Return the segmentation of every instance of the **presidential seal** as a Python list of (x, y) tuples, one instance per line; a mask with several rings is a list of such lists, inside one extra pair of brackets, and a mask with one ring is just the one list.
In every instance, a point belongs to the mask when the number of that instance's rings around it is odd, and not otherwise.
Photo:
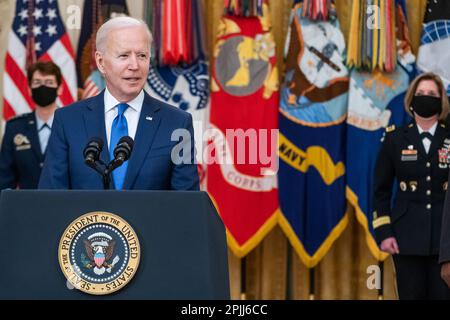
[(58, 254), (60, 267), (69, 283), (78, 290), (93, 295), (106, 295), (118, 291), (127, 285), (136, 273), (140, 259), (140, 246), (137, 235), (133, 229), (125, 220), (114, 214), (103, 212), (93, 212), (84, 215), (72, 222), (65, 231), (60, 240)]

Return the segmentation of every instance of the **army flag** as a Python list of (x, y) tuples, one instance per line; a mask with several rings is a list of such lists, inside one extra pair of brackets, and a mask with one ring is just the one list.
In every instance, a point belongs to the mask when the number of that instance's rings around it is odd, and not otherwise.
[(206, 142), (203, 136), (207, 126), (207, 114), (209, 102), (209, 80), (208, 63), (205, 59), (200, 59), (189, 65), (175, 66), (162, 66), (152, 65), (150, 69), (146, 91), (153, 97), (188, 112), (192, 115), (194, 123), (194, 131), (197, 154), (197, 158), (200, 181), (202, 184), (204, 180), (204, 172), (202, 155), (203, 153), (203, 142)]
[[(396, 24), (395, 43), (397, 47), (396, 57), (384, 58), (385, 61), (396, 61), (393, 72), (387, 72), (378, 67), (371, 71), (353, 69), (350, 76), (347, 140), (347, 187), (346, 194), (347, 198), (355, 210), (357, 219), (366, 232), (366, 242), (373, 256), (380, 261), (385, 259), (387, 255), (379, 250), (374, 237), (372, 222), (373, 192), (374, 170), (379, 149), (386, 127), (392, 125), (402, 126), (409, 120), (403, 106), (404, 96), (411, 80), (415, 74), (415, 58), (411, 50), (406, 14), (405, 1), (394, 1), (391, 6), (386, 6), (386, 11), (381, 13), (387, 23)], [(349, 50), (358, 50), (362, 49), (350, 38)], [(353, 7), (353, 15), (367, 10), (363, 7)], [(370, 53), (370, 60), (375, 57), (379, 57), (381, 53), (375, 50)], [(374, 29), (373, 32), (382, 32), (382, 29)], [(386, 19), (389, 11), (391, 19)], [(379, 38), (387, 38), (382, 33)], [(354, 28), (354, 20), (351, 27)], [(361, 23), (365, 24), (364, 18)]]
[(277, 222), (278, 198), (277, 171), (277, 130), (278, 126), (277, 111), (279, 101), (278, 88), (278, 72), (276, 64), (275, 45), (272, 35), (267, 2), (259, 1), (263, 6), (256, 12), (262, 12), (262, 16), (246, 16), (234, 14), (230, 11), (242, 11), (240, 5), (229, 11), (221, 18), (214, 53), (214, 59), (212, 70), (210, 124), (210, 143), (205, 151), (207, 159), (207, 189), (217, 208), (227, 229), (228, 243), (233, 253), (239, 257), (243, 257), (258, 244)]
[(427, 1), (427, 7), (425, 13), (421, 38), (421, 43), (418, 54), (417, 63), (418, 69), (423, 72), (433, 72), (439, 75), (443, 81), (447, 89), (447, 95), (450, 95), (450, 69), (449, 65), (450, 61), (450, 2), (442, 0)]
[[(153, 14), (154, 50), (155, 54), (149, 73), (146, 89), (151, 96), (188, 112), (192, 115), (194, 123), (194, 131), (197, 154), (196, 158), (198, 165), (201, 187), (204, 188), (205, 171), (203, 161), (203, 146), (206, 142), (203, 135), (207, 126), (210, 86), (208, 66), (208, 59), (206, 51), (206, 42), (204, 16), (204, 7), (201, 1), (183, 1), (181, 6), (169, 5), (176, 2), (172, 0), (165, 2), (154, 0), (152, 4)], [(189, 13), (183, 24), (175, 23), (173, 18), (180, 14), (180, 10), (187, 10)], [(172, 42), (179, 43), (185, 43), (179, 47), (170, 46)], [(166, 3), (165, 12), (163, 8)]]
[[(285, 77), (281, 92), (279, 119), (280, 136), (279, 149), (280, 164), (279, 173), (279, 193), (281, 214), (280, 224), (298, 255), (307, 267), (312, 268), (320, 261), (347, 225), (345, 190), (345, 141), (346, 127), (345, 123), (348, 91), (348, 72), (343, 59), (345, 51), (345, 41), (338, 22), (334, 8), (330, 2), (329, 14), (304, 14), (310, 4), (317, 7), (317, 1), (308, 1), (295, 4), (291, 14), (286, 47), (286, 66)], [(313, 21), (314, 16), (322, 17)]]

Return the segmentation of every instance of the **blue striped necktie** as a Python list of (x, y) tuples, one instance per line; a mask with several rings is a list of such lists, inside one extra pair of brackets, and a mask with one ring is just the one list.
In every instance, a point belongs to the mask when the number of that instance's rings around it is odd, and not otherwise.
[[(125, 103), (121, 103), (116, 106), (118, 110), (118, 114), (114, 120), (112, 124), (111, 130), (110, 147), (109, 149), (110, 153), (110, 160), (114, 159), (114, 150), (117, 144), (121, 138), (128, 135), (128, 127), (127, 120), (124, 113), (129, 106)], [(115, 169), (112, 174), (116, 191), (117, 190), (122, 190), (127, 170), (128, 160), (119, 167)]]

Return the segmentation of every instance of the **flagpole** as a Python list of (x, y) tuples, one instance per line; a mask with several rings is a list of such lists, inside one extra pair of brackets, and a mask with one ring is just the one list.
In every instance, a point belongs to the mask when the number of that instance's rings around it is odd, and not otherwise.
[(246, 257), (242, 257), (244, 258), (241, 258), (241, 289), (240, 298), (241, 300), (245, 300), (247, 299), (246, 292)]
[(384, 261), (379, 261), (380, 275), (381, 279), (380, 283), (381, 285), (379, 290), (378, 288), (378, 300), (384, 300)]
[(293, 270), (292, 263), (293, 265), (292, 247), (289, 241), (286, 237), (287, 247), (287, 254), (286, 275), (286, 287), (285, 292), (286, 300), (292, 300), (293, 298), (292, 286)]
[(309, 269), (310, 284), (309, 289), (309, 300), (315, 300), (315, 267)]
[(153, 26), (153, 9), (152, 0), (145, 0), (144, 3), (144, 8), (145, 20), (150, 27)]

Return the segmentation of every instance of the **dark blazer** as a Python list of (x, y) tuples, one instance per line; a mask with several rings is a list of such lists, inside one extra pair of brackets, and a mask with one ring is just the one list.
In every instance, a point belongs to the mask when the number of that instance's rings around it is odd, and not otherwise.
[(44, 156), (41, 151), (37, 128), (36, 117), (34, 112), (15, 117), (7, 122), (0, 152), (0, 189), (14, 188), (27, 189), (36, 189), (38, 186), (39, 178), (44, 161)]
[[(379, 153), (375, 169), (374, 204), (375, 209), (373, 223), (376, 236), (378, 242), (392, 236), (396, 237), (401, 255), (434, 255), (439, 253), (439, 247), (443, 206), (448, 183), (449, 163), (447, 154), (450, 147), (449, 130), (444, 124), (438, 124), (428, 155), (426, 153), (416, 125), (412, 124), (396, 130), (391, 128), (386, 134)], [(397, 190), (395, 199), (392, 200), (394, 183)]]
[[(134, 147), (129, 163), (124, 184), (124, 190), (199, 190), (199, 185), (197, 167), (194, 161), (195, 157), (195, 150), (192, 118), (190, 114), (150, 97), (146, 92), (136, 133)], [(101, 156), (102, 161), (109, 162), (109, 153), (107, 143), (104, 110), (104, 91), (97, 96), (74, 104), (56, 111), (44, 166), (39, 185), (39, 189), (103, 189), (101, 176), (84, 163), (83, 150), (90, 139), (94, 137), (101, 137), (105, 143)], [(190, 133), (190, 139), (182, 140), (189, 148), (190, 163), (174, 164), (171, 159), (172, 148), (180, 142), (171, 140), (172, 132), (177, 129), (187, 129)]]

